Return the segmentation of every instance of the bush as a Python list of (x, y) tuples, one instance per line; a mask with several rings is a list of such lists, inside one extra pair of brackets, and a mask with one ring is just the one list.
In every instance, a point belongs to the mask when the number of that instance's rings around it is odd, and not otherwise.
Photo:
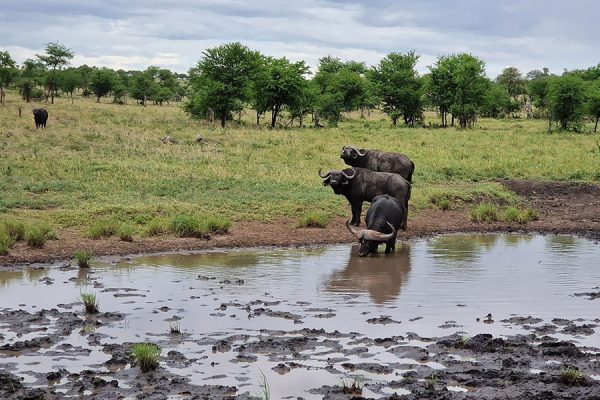
[(45, 244), (46, 240), (46, 235), (44, 231), (38, 227), (32, 226), (26, 231), (25, 235), (25, 239), (27, 243), (30, 247), (38, 248), (42, 248)]
[(91, 258), (91, 254), (84, 250), (77, 250), (74, 254), (74, 258), (75, 258), (80, 268), (89, 268), (89, 262)]
[(132, 346), (132, 353), (138, 364), (142, 372), (147, 372), (151, 370), (155, 370), (159, 364), (159, 358), (161, 353), (161, 349), (157, 345), (146, 343), (140, 343)]
[(117, 230), (114, 222), (110, 221), (100, 221), (97, 222), (89, 228), (88, 236), (93, 239), (99, 239), (103, 237), (109, 237), (113, 235)]
[(134, 230), (132, 226), (127, 224), (123, 224), (117, 229), (117, 234), (122, 241), (130, 242), (134, 240), (133, 239)]
[(218, 234), (223, 234), (228, 232), (231, 227), (231, 221), (225, 218), (221, 217), (210, 217), (203, 221), (202, 226), (207, 232)]
[(147, 237), (156, 236), (167, 232), (168, 230), (167, 222), (163, 219), (159, 218), (155, 218), (147, 224), (144, 230), (143, 235)]
[(22, 222), (13, 220), (6, 220), (3, 224), (6, 233), (15, 241), (23, 240), (25, 236), (25, 226)]
[(483, 203), (478, 205), (474, 208), (470, 210), (470, 220), (478, 222), (494, 222), (499, 220), (499, 212), (498, 208), (494, 205), (489, 203)]
[(322, 212), (314, 211), (309, 211), (302, 216), (297, 226), (303, 228), (309, 227), (307, 228), (326, 228), (332, 217)]
[(207, 228), (202, 226), (197, 218), (193, 216), (185, 215), (179, 215), (171, 218), (169, 229), (175, 234), (180, 237), (195, 237), (200, 238), (206, 236), (208, 232)]

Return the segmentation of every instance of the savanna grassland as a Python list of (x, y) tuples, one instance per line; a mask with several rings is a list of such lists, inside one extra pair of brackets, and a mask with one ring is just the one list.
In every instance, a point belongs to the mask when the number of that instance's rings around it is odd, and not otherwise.
[[(343, 217), (349, 216), (349, 208), (345, 199), (322, 186), (317, 171), (344, 168), (339, 152), (343, 144), (406, 153), (416, 164), (411, 204), (411, 216), (437, 208), (447, 209), (466, 208), (481, 202), (519, 206), (520, 198), (497, 181), (505, 179), (587, 182), (600, 182), (600, 135), (557, 132), (548, 134), (545, 120), (511, 119), (479, 119), (473, 129), (437, 128), (438, 119), (434, 112), (427, 113), (425, 128), (392, 127), (388, 118), (376, 112), (363, 120), (357, 115), (347, 115), (337, 128), (306, 128), (272, 129), (254, 126), (255, 115), (251, 110), (244, 115), (242, 126), (233, 123), (225, 130), (191, 119), (176, 105), (148, 106), (97, 103), (92, 99), (76, 98), (73, 105), (68, 98), (56, 98), (54, 104), (23, 103), (16, 92), (8, 92), (7, 103), (0, 107), (0, 219), (21, 221), (27, 225), (41, 224), (55, 231), (72, 230), (86, 238), (98, 223), (126, 225), (133, 238), (159, 232), (176, 216), (193, 216), (201, 220), (215, 220), (225, 224), (246, 221), (276, 222), (282, 218), (298, 220), (310, 212)], [(46, 130), (35, 130), (31, 109), (39, 106), (47, 108), (50, 116)], [(23, 110), (22, 118), (17, 115), (19, 105)], [(196, 135), (202, 135), (202, 142), (196, 143)], [(172, 136), (172, 144), (161, 139)]]

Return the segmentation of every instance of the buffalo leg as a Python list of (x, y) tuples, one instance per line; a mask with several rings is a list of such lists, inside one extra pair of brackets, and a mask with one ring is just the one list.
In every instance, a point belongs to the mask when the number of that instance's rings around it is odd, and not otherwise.
[(395, 237), (390, 238), (386, 243), (385, 255), (395, 251), (396, 237), (396, 235), (393, 236)]
[(352, 216), (351, 225), (358, 226), (360, 225), (360, 219), (362, 208), (362, 202), (358, 202), (360, 203), (351, 203)]

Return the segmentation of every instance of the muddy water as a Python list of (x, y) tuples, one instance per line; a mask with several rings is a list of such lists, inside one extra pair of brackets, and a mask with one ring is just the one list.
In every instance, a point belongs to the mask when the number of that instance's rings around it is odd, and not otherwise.
[[(72, 373), (92, 369), (114, 377), (126, 388), (128, 380), (103, 364), (112, 357), (106, 346), (112, 343), (151, 341), (163, 347), (163, 358), (171, 349), (184, 354), (187, 362), (161, 362), (163, 370), (186, 377), (195, 385), (215, 384), (237, 386), (237, 393), (258, 393), (263, 373), (270, 386), (272, 398), (297, 397), (321, 399), (323, 395), (309, 390), (326, 385), (339, 385), (343, 377), (350, 382), (356, 375), (369, 384), (364, 387), (363, 397), (409, 393), (404, 389), (378, 388), (409, 370), (419, 367), (433, 371), (446, 369), (445, 363), (389, 352), (387, 347), (372, 343), (374, 339), (395, 337), (396, 344), (425, 348), (426, 344), (418, 338), (446, 336), (455, 333), (468, 336), (483, 333), (505, 336), (527, 333), (556, 321), (568, 320), (572, 326), (591, 325), (600, 317), (598, 302), (574, 293), (597, 291), (600, 280), (600, 246), (588, 240), (567, 236), (503, 235), (453, 235), (399, 244), (394, 255), (358, 258), (356, 247), (345, 245), (327, 247), (274, 250), (267, 249), (146, 256), (96, 262), (90, 271), (52, 266), (0, 272), (0, 311), (23, 310), (31, 313), (50, 308), (75, 312), (85, 320), (77, 299), (81, 291), (97, 293), (101, 312), (121, 312), (125, 317), (116, 320), (88, 317), (86, 322), (46, 347), (32, 352), (0, 352), (0, 363), (9, 366), (12, 372), (35, 387), (46, 383), (39, 375), (63, 368)], [(23, 331), (0, 322), (0, 345), (7, 345), (59, 331), (51, 320), (45, 330)], [(564, 331), (564, 323), (558, 323), (548, 333), (557, 338), (574, 341), (583, 346), (600, 347), (600, 330), (574, 335)], [(175, 336), (168, 330), (177, 324), (183, 333)], [(446, 385), (454, 393), (468, 390), (460, 386)], [(64, 352), (65, 343), (84, 350)], [(536, 317), (523, 324), (512, 317)], [(298, 345), (294, 339), (315, 340)], [(129, 364), (116, 366), (121, 371), (129, 369)]]

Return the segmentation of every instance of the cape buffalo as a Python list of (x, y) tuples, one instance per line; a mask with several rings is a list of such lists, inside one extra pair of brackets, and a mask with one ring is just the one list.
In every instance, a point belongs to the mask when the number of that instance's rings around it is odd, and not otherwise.
[(35, 120), (36, 129), (39, 128), (45, 129), (47, 120), (48, 118), (48, 113), (46, 109), (40, 108), (35, 108), (34, 110), (33, 108), (34, 122)]
[[(322, 176), (321, 169), (319, 169), (319, 175), (323, 180), (323, 186), (331, 186), (335, 194), (340, 194), (345, 196), (351, 205), (352, 215), (351, 225), (360, 225), (360, 218), (363, 200), (371, 202), (376, 196), (387, 194), (395, 198), (408, 209), (408, 202), (410, 198), (411, 189), (411, 185), (408, 181), (398, 174), (382, 172), (376, 172), (362, 168), (349, 168), (342, 170), (332, 170)], [(406, 219), (402, 229), (406, 228)]]
[(355, 167), (360, 167), (379, 172), (387, 172), (399, 174), (409, 182), (412, 182), (412, 177), (414, 170), (414, 164), (406, 155), (402, 154), (388, 152), (384, 152), (376, 150), (361, 149), (351, 146), (343, 146), (340, 157), (349, 165)]
[(406, 210), (403, 205), (395, 198), (388, 195), (374, 197), (366, 216), (366, 224), (367, 228), (361, 230), (353, 227), (346, 221), (346, 225), (349, 231), (360, 240), (359, 256), (363, 257), (369, 254), (376, 254), (380, 243), (385, 242), (386, 246), (385, 253), (394, 252), (397, 232), (403, 225), (406, 217)]

